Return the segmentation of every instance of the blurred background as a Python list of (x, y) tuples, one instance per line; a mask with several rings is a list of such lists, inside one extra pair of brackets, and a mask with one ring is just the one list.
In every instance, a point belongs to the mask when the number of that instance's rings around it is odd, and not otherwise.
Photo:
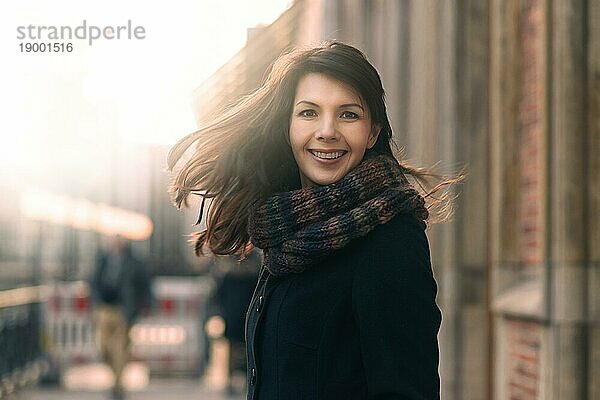
[[(232, 371), (234, 345), (227, 339), (218, 301), (227, 274), (237, 268), (194, 257), (184, 237), (194, 229), (196, 204), (188, 211), (177, 211), (170, 205), (165, 157), (170, 144), (209, 121), (221, 107), (258, 86), (271, 62), (287, 48), (336, 38), (361, 47), (380, 72), (387, 92), (388, 110), (396, 139), (410, 162), (450, 170), (466, 165), (469, 179), (461, 186), (454, 221), (428, 230), (444, 323), (440, 332), (442, 395), (445, 400), (498, 399), (555, 399), (584, 400), (600, 398), (600, 24), (600, 2), (591, 0), (285, 0), (173, 2), (161, 5), (138, 1), (89, 3), (61, 0), (50, 3), (29, 0), (0, 5), (2, 64), (2, 122), (0, 156), (0, 398), (92, 398), (110, 385), (110, 371), (100, 364), (95, 347), (87, 280), (108, 237), (117, 234), (131, 240), (133, 251), (153, 277), (153, 305), (131, 330), (133, 359), (124, 375), (132, 398), (159, 398), (177, 393), (182, 398), (241, 398), (244, 371)], [(32, 25), (79, 26), (83, 19), (96, 26), (137, 24), (146, 28), (145, 40), (73, 41), (73, 53), (21, 53), (15, 27)]]

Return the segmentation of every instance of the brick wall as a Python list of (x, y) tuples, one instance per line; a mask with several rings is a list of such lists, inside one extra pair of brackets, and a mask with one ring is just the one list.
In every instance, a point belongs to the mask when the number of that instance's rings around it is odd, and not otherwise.
[(540, 367), (541, 326), (534, 322), (515, 320), (507, 320), (507, 342), (508, 356), (507, 387), (508, 399), (513, 400), (537, 400), (539, 395)]
[(521, 252), (521, 260), (524, 265), (536, 265), (542, 263), (543, 248), (542, 244), (543, 220), (541, 201), (543, 195), (541, 181), (541, 163), (544, 152), (541, 147), (544, 124), (542, 119), (543, 115), (543, 102), (541, 90), (543, 82), (539, 77), (540, 57), (539, 49), (542, 38), (543, 17), (540, 0), (523, 0), (519, 24), (520, 34), (520, 56), (521, 64), (520, 68), (521, 90), (519, 102), (519, 141), (521, 182), (520, 187), (520, 203), (519, 212), (520, 216), (519, 241)]
[[(519, 235), (520, 263), (527, 268), (535, 269), (544, 261), (544, 174), (545, 113), (544, 106), (544, 81), (541, 71), (545, 68), (543, 54), (544, 27), (543, 0), (521, 0), (519, 19), (519, 76), (514, 78), (519, 79), (518, 120), (518, 142), (520, 180), (519, 191)], [(537, 322), (509, 319), (507, 323), (507, 361), (506, 388), (507, 400), (539, 400), (541, 327)]]

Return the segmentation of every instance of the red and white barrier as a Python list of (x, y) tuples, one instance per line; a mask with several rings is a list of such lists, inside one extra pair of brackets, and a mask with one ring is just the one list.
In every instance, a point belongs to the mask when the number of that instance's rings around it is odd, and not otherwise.
[[(184, 278), (166, 277), (155, 278), (153, 285), (154, 304), (149, 313), (140, 317), (130, 331), (132, 360), (143, 361), (147, 364), (151, 373), (164, 374), (194, 374), (199, 371), (204, 357), (204, 334), (201, 324), (205, 305), (213, 285), (212, 279), (189, 277)], [(86, 283), (82, 281), (74, 282), (57, 282), (44, 287), (44, 347), (49, 355), (52, 367), (61, 372), (70, 366), (99, 360), (94, 333), (93, 308), (89, 296), (89, 289)]]
[(61, 370), (73, 365), (90, 362), (98, 358), (94, 337), (92, 311), (89, 299), (89, 292), (87, 283), (80, 281), (74, 282), (56, 282), (46, 286), (43, 291), (44, 305), (44, 311), (43, 315), (44, 323), (43, 345), (48, 353), (52, 367)]
[(133, 359), (146, 361), (151, 373), (195, 373), (199, 371), (205, 354), (204, 342), (204, 332), (201, 325), (205, 305), (213, 285), (212, 279), (202, 278), (185, 278), (163, 277), (155, 280), (153, 285), (154, 307), (150, 315), (142, 317), (131, 330), (132, 348)]

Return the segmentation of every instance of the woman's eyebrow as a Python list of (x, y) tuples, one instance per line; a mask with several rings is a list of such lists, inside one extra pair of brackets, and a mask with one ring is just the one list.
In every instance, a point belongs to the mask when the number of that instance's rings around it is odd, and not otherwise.
[(317, 107), (319, 107), (319, 105), (313, 102), (305, 100), (302, 100), (298, 102), (297, 101), (296, 106), (297, 106), (301, 104), (301, 103), (305, 103), (312, 106)]
[(360, 104), (354, 103), (350, 103), (346, 104), (343, 104), (338, 107), (340, 108), (353, 107), (357, 107), (364, 111), (364, 109)]

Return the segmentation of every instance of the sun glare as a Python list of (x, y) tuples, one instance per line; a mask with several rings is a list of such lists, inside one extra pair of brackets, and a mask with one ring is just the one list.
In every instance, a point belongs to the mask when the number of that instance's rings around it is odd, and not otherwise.
[(77, 229), (94, 231), (107, 236), (119, 235), (134, 240), (145, 240), (152, 234), (153, 228), (152, 222), (148, 216), (128, 210), (89, 201), (85, 199), (79, 199), (64, 195), (49, 193), (39, 190), (28, 190), (21, 195), (20, 204), (20, 211), (27, 219), (50, 222), (55, 224), (71, 226)]
[[(26, 0), (22, 2), (4, 2), (0, 7), (3, 34), (1, 41), (5, 71), (2, 81), (5, 90), (1, 97), (1, 104), (7, 115), (2, 135), (3, 145), (0, 151), (0, 163), (4, 168), (32, 163), (36, 157), (35, 146), (58, 153), (65, 152), (70, 143), (88, 143), (93, 132), (92, 144), (98, 141), (100, 134), (117, 142), (173, 144), (183, 134), (196, 129), (190, 93), (239, 50), (245, 43), (247, 28), (272, 22), (289, 6), (290, 0), (263, 0), (177, 1), (170, 3), (150, 3), (139, 0), (126, 2), (111, 0), (101, 2), (53, 1)], [(18, 27), (39, 26), (68, 26), (74, 28), (81, 26), (85, 19), (86, 26), (113, 27), (130, 23), (144, 28), (145, 36), (143, 40), (95, 40), (92, 45), (83, 40), (74, 42), (74, 49), (71, 53), (36, 54), (19, 51)]]

